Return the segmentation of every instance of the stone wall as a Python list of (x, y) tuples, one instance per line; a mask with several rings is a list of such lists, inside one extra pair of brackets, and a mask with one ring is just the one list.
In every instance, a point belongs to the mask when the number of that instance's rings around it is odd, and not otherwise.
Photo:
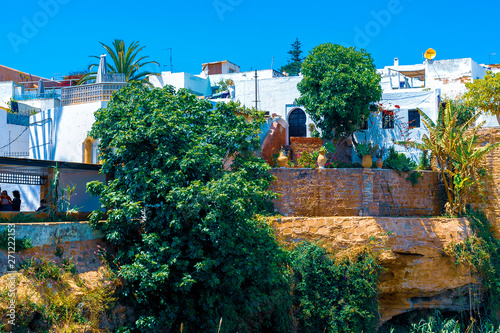
[(317, 169), (287, 168), (275, 168), (270, 171), (277, 179), (270, 185), (273, 191), (280, 194), (280, 198), (274, 201), (276, 211), (285, 216), (425, 216), (440, 215), (444, 202), (443, 191), (439, 181), (439, 174), (436, 172), (422, 171), (423, 176), (414, 187), (406, 178), (408, 174), (404, 173), (400, 176), (396, 171), (385, 169)]
[(290, 137), (290, 145), (292, 153), (292, 156), (291, 156), (293, 163), (297, 163), (297, 156), (303, 151), (307, 151), (311, 153), (318, 150), (322, 147), (324, 141), (319, 138), (305, 137)]
[[(485, 201), (477, 195), (473, 201), (474, 206), (484, 210), (489, 220), (492, 224), (496, 238), (500, 238), (500, 149), (499, 147), (486, 156), (485, 165), (488, 172)], [(496, 143), (500, 142), (500, 128), (496, 127), (497, 128), (484, 128), (479, 132), (480, 138), (477, 144), (482, 145), (488, 143)]]
[(454, 266), (452, 258), (443, 255), (443, 249), (451, 243), (463, 241), (471, 232), (467, 219), (390, 217), (328, 217), (324, 218), (287, 217), (274, 220), (273, 226), (279, 239), (289, 242), (296, 242), (305, 240), (318, 241), (331, 253), (354, 246), (364, 245), (371, 241), (376, 251), (380, 251), (379, 258), (386, 271), (382, 272), (379, 283), (380, 301), (380, 314), (383, 322), (396, 315), (416, 309), (430, 309), (437, 308), (458, 311), (469, 309), (469, 300), (478, 301), (481, 289), (476, 278), (466, 266)]
[[(79, 274), (90, 271), (96, 271), (102, 264), (99, 257), (95, 254), (100, 246), (102, 249), (105, 245), (101, 239), (103, 235), (91, 228), (89, 224), (85, 222), (52, 222), (50, 223), (15, 223), (15, 239), (19, 240), (24, 237), (28, 237), (34, 247), (15, 254), (16, 265), (23, 257), (30, 257), (36, 255), (43, 257), (49, 260), (56, 260), (61, 258), (55, 255), (59, 246), (59, 254), (62, 250), (62, 257), (73, 257)], [(7, 273), (8, 253), (4, 250), (0, 250), (0, 276)], [(0, 231), (9, 225), (2, 223), (0, 226)]]

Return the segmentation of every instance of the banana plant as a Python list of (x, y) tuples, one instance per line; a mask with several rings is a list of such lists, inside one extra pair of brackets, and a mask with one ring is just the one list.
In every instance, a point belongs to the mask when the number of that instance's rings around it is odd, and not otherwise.
[(473, 188), (480, 187), (480, 174), (484, 160), (487, 154), (500, 145), (500, 143), (482, 145), (478, 147), (478, 131), (485, 122), (476, 123), (481, 113), (477, 112), (461, 125), (458, 120), (458, 114), (453, 107), (453, 103), (449, 103), (439, 110), (437, 122), (435, 122), (422, 111), (418, 109), (423, 123), (430, 133), (422, 136), (421, 143), (409, 141), (396, 142), (406, 147), (416, 148), (425, 151), (430, 151), (436, 162), (437, 170), (441, 173), (447, 196), (446, 212), (451, 215), (459, 215), (465, 212), (466, 204), (470, 201)]

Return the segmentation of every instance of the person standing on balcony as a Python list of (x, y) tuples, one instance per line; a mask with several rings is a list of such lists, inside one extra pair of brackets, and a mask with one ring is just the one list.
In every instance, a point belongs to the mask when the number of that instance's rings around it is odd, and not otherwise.
[(14, 199), (12, 201), (12, 205), (13, 211), (20, 211), (21, 204), (20, 193), (19, 191), (15, 190), (14, 192), (13, 190), (13, 195)]

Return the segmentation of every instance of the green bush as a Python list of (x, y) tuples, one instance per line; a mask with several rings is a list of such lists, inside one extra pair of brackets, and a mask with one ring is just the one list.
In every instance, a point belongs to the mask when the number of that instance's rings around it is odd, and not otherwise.
[(414, 162), (403, 153), (398, 153), (393, 146), (389, 148), (389, 153), (388, 157), (384, 161), (384, 167), (395, 170), (401, 175), (402, 172), (408, 172), (416, 169), (416, 163)]
[[(18, 252), (28, 249), (33, 247), (30, 239), (26, 236), (22, 238), (15, 238), (15, 251)], [(9, 250), (9, 242), (12, 244), (12, 237), (9, 241), (9, 230), (6, 226), (3, 231), (0, 231), (0, 249), (7, 251)]]
[(398, 333), (402, 332), (417, 333), (500, 333), (500, 327), (496, 326), (486, 317), (480, 317), (476, 319), (471, 318), (469, 310), (459, 313), (443, 313), (437, 309), (433, 311), (414, 311), (396, 317), (385, 323), (379, 329), (378, 333)]
[(298, 332), (357, 332), (373, 332), (378, 319), (378, 291), (377, 287), (378, 275), (381, 269), (373, 254), (366, 250), (354, 255), (354, 259), (335, 259), (327, 253), (325, 249), (313, 243), (303, 242), (291, 252), (291, 257), (294, 276), (294, 315), (298, 325)]

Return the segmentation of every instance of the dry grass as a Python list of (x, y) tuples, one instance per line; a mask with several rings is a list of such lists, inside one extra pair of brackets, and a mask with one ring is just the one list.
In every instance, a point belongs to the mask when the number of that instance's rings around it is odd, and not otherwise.
[(3, 324), (7, 322), (6, 312), (9, 300), (8, 293), (8, 279), (14, 277), (16, 282), (16, 325), (20, 327), (3, 327), (4, 330), (18, 332), (106, 332), (106, 327), (117, 320), (110, 311), (116, 306), (115, 290), (118, 283), (106, 268), (102, 267), (97, 271), (78, 274), (62, 273), (59, 279), (39, 279), (33, 274), (27, 275), (19, 273), (4, 275), (0, 279), (0, 319)]

